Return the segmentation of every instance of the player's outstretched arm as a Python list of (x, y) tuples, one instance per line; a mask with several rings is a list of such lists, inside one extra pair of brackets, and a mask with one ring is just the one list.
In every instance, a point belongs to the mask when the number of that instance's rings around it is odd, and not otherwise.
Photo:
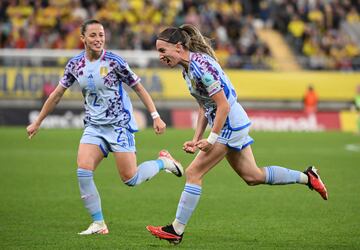
[(36, 134), (42, 122), (47, 116), (48, 114), (52, 112), (61, 99), (63, 95), (66, 90), (66, 88), (65, 88), (59, 84), (53, 92), (51, 93), (41, 109), (40, 113), (34, 122), (32, 122), (27, 128), (27, 132), (29, 140), (30, 139)]
[(156, 134), (161, 134), (165, 132), (166, 126), (165, 122), (161, 119), (158, 113), (157, 113), (155, 105), (151, 97), (147, 91), (142, 85), (141, 83), (137, 83), (133, 88), (133, 89), (139, 97), (149, 112), (150, 112), (153, 119), (153, 127)]

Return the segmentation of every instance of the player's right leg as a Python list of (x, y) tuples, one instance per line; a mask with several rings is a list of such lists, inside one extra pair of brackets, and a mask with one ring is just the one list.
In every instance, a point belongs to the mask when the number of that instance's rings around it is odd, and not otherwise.
[(200, 151), (190, 165), (186, 170), (186, 183), (183, 191), (181, 195), (176, 214), (176, 217), (172, 224), (164, 226), (147, 226), (146, 228), (151, 234), (160, 239), (164, 239), (173, 244), (179, 244), (182, 239), (186, 224), (187, 224), (199, 201), (202, 189), (202, 179), (206, 173), (212, 169), (219, 161), (223, 159), (227, 152), (227, 148), (224, 144), (216, 143), (211, 150), (207, 152)]
[(78, 179), (81, 197), (83, 201), (85, 207), (91, 216), (93, 221), (87, 229), (79, 233), (80, 235), (101, 234), (106, 234), (109, 232), (104, 220), (102, 212), (101, 204), (101, 200), (93, 178), (93, 172), (104, 157), (104, 153), (99, 146), (100, 145), (84, 143), (87, 140), (82, 140), (82, 142), (79, 146), (77, 163), (78, 163), (77, 175)]

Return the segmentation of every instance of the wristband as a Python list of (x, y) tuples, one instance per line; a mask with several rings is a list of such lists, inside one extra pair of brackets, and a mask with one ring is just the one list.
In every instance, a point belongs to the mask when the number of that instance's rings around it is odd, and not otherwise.
[(211, 132), (207, 139), (208, 142), (213, 145), (217, 140), (217, 139), (219, 136), (219, 135), (213, 132)]
[(151, 112), (151, 116), (153, 120), (161, 116), (159, 114), (156, 110), (155, 112)]

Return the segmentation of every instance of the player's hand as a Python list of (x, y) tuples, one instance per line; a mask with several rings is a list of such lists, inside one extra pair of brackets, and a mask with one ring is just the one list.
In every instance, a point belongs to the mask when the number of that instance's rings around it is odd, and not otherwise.
[(165, 132), (166, 128), (166, 123), (159, 117), (153, 120), (153, 127), (156, 134), (161, 134)]
[(213, 144), (210, 143), (206, 140), (208, 139), (203, 139), (199, 141), (194, 145), (202, 151), (207, 152), (212, 148)]
[(196, 152), (197, 148), (195, 145), (195, 142), (193, 141), (186, 141), (183, 145), (183, 150), (187, 153), (194, 154)]
[(37, 132), (40, 126), (41, 125), (35, 124), (37, 123), (33, 123), (31, 124), (26, 128), (29, 140), (30, 139), (32, 139), (32, 138)]

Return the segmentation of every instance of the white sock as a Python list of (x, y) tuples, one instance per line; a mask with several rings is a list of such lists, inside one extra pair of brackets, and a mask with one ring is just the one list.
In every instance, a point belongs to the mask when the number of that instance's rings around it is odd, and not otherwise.
[(185, 229), (185, 226), (187, 226), (181, 223), (176, 219), (175, 219), (172, 224), (173, 227), (175, 231), (178, 235), (182, 235)]
[(200, 198), (201, 193), (202, 189), (201, 186), (194, 184), (186, 183), (184, 189), (184, 190), (181, 195), (176, 213), (176, 217), (175, 222), (173, 225), (176, 232), (181, 235), (184, 232), (185, 226), (188, 222), (197, 205)]
[(302, 173), (300, 175), (299, 183), (303, 184), (307, 184), (309, 180), (308, 181), (308, 176), (306, 174)]
[(161, 166), (162, 161), (158, 160), (149, 160), (151, 161), (146, 161), (142, 163), (138, 166), (136, 174), (133, 177), (126, 181), (124, 183), (129, 186), (135, 186), (140, 184), (144, 182), (145, 181), (149, 180), (159, 173), (160, 169), (162, 169), (162, 164)]
[(307, 177), (304, 173), (297, 170), (293, 170), (285, 168), (278, 166), (271, 166), (263, 168), (266, 170), (266, 178), (265, 182), (266, 184), (275, 185), (282, 185), (296, 183), (306, 184), (307, 182)]

